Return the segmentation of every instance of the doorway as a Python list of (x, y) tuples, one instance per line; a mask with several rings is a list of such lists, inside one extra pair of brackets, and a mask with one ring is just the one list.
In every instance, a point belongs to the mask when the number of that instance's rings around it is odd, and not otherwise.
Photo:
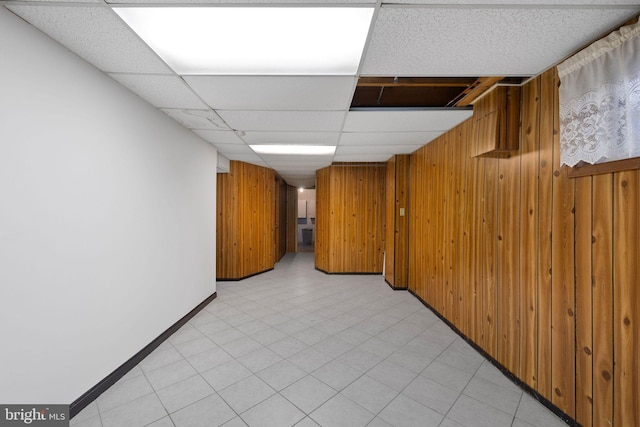
[(298, 209), (297, 230), (298, 252), (314, 252), (315, 244), (315, 231), (316, 209), (316, 189), (298, 189)]

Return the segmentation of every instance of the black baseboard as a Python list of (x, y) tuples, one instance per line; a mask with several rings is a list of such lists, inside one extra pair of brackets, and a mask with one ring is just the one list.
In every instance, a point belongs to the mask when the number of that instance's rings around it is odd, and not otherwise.
[(201, 310), (217, 297), (217, 292), (215, 292), (207, 298), (187, 314), (162, 333), (150, 343), (115, 370), (73, 402), (70, 406), (70, 417), (72, 418), (97, 398), (143, 360), (147, 356), (168, 338), (185, 324)]
[(249, 275), (237, 278), (216, 278), (216, 281), (223, 282), (232, 282), (244, 280), (252, 277), (258, 275), (274, 270), (274, 268), (273, 267), (268, 269), (254, 273), (253, 273)]
[(378, 272), (329, 272), (322, 269), (316, 266), (315, 268), (318, 272), (319, 271), (328, 275), (382, 275), (382, 271)]
[[(393, 290), (408, 290), (408, 287), (397, 287), (393, 285), (385, 278), (385, 281), (389, 287)], [(415, 294), (414, 295), (415, 297)]]
[(478, 345), (470, 339), (448, 320), (413, 291), (409, 288), (409, 292), (446, 324), (457, 334), (497, 368), (508, 378), (526, 392), (569, 425), (573, 427), (582, 427), (579, 423), (564, 412), (550, 401), (528, 385), (515, 375)]

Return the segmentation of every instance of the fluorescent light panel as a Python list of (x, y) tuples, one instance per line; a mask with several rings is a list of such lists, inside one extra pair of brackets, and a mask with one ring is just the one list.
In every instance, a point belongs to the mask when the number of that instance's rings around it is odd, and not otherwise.
[(271, 154), (294, 155), (333, 155), (336, 149), (336, 146), (306, 145), (288, 145), (267, 144), (263, 145), (249, 145), (254, 152), (261, 154)]
[(179, 74), (186, 75), (355, 75), (357, 71), (373, 13), (373, 8), (285, 7), (114, 7), (115, 12), (161, 57)]

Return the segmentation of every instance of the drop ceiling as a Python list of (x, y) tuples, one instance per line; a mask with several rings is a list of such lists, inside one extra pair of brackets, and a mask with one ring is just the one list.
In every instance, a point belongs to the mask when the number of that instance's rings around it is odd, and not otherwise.
[[(510, 84), (517, 84), (549, 68), (574, 52), (612, 30), (640, 12), (639, 0), (394, 0), (390, 2), (367, 0), (142, 0), (10, 1), (0, 0), (1, 4), (69, 49), (216, 147), (224, 157), (274, 168), (291, 186), (308, 187), (315, 185), (315, 171), (334, 162), (385, 161), (394, 154), (411, 153), (472, 115), (466, 96), (476, 96), (505, 76)], [(299, 7), (349, 6), (373, 9), (373, 16), (357, 72), (346, 75), (181, 75), (167, 65), (111, 8), (144, 3), (145, 8), (167, 4), (175, 5), (269, 7), (292, 5)], [(257, 155), (249, 144), (337, 145), (333, 156)], [(212, 49), (225, 44), (225, 38), (211, 42)]]

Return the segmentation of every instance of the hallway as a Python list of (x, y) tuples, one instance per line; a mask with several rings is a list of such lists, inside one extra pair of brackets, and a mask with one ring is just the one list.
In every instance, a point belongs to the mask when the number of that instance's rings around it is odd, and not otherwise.
[(71, 426), (94, 427), (151, 426), (155, 427), (226, 426), (391, 426), (493, 427), (564, 426), (562, 421), (511, 382), (407, 291), (392, 291), (379, 275), (328, 275), (315, 271), (313, 253), (288, 254), (269, 272), (238, 282), (218, 282), (216, 299), (117, 383), (73, 419)]

